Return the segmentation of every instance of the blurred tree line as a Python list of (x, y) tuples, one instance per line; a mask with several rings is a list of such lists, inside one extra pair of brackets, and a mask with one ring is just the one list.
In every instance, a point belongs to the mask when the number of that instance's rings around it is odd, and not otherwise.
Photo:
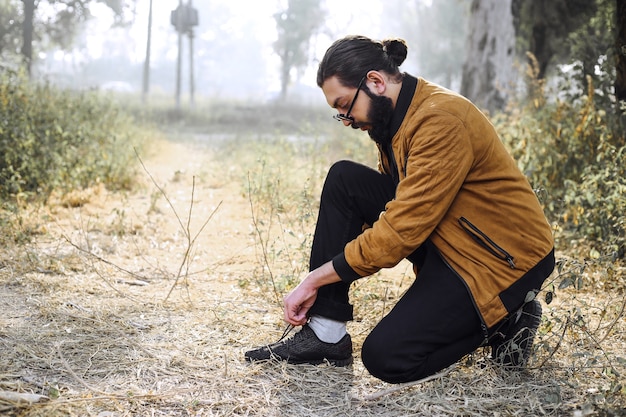
[(24, 66), (27, 72), (30, 73), (33, 57), (33, 50), (43, 51), (57, 47), (64, 49), (69, 49), (75, 40), (75, 36), (91, 16), (88, 4), (97, 2), (106, 4), (110, 9), (114, 11), (116, 24), (124, 24), (124, 10), (131, 5), (124, 0), (50, 0), (46, 1), (34, 0), (24, 0), (18, 1), (0, 0), (0, 9), (0, 56), (15, 54), (18, 50), (22, 57)]
[[(536, 63), (540, 80), (549, 77), (560, 64), (572, 64), (580, 68), (578, 82), (585, 90), (588, 74), (595, 81), (605, 74), (609, 77), (619, 98), (624, 99), (626, 95), (624, 21), (624, 2), (620, 0), (451, 0), (437, 0), (429, 4), (421, 0), (392, 0), (384, 4), (384, 11), (399, 33), (415, 46), (418, 66), (422, 74), (436, 74), (435, 81), (456, 89), (490, 111), (504, 109), (519, 77), (510, 69), (526, 59)], [(137, 0), (0, 0), (0, 57), (6, 62), (9, 56), (20, 54), (27, 69), (31, 67), (34, 52), (44, 52), (54, 48), (69, 49), (80, 31), (88, 27), (90, 15), (89, 6), (95, 3), (105, 4), (114, 11), (115, 25), (128, 25)], [(274, 15), (278, 36), (273, 49), (280, 59), (281, 92), (284, 97), (295, 73), (302, 72), (312, 60), (310, 41), (323, 30), (326, 13), (323, 0), (285, 0)]]
[[(140, 0), (24, 0), (34, 4), (32, 26), (32, 46), (29, 59), (24, 53), (25, 45), (29, 43), (24, 29), (28, 21), (29, 9), (23, 0), (0, 0), (0, 66), (16, 68), (31, 64), (34, 79), (44, 78), (58, 85), (76, 88), (95, 88), (108, 82), (126, 86), (128, 91), (141, 84), (143, 62), (138, 63), (137, 58), (142, 59), (146, 48), (137, 35), (138, 31), (146, 33), (148, 28), (139, 23), (144, 18)], [(233, 96), (241, 96), (250, 91), (260, 92), (267, 84), (265, 65), (268, 53), (258, 36), (251, 36), (258, 27), (246, 17), (246, 33), (232, 23), (237, 4), (207, 0), (194, 0), (193, 4), (200, 12), (199, 25), (196, 29), (195, 69), (199, 75), (210, 74), (198, 84), (198, 93), (202, 95), (219, 95), (233, 91)], [(177, 2), (154, 1), (154, 8), (167, 13), (167, 20), (154, 21), (161, 37), (154, 37), (150, 70), (154, 91), (169, 91), (174, 89), (176, 62), (170, 59), (176, 44), (176, 32), (169, 22), (169, 13)], [(101, 41), (94, 42), (95, 47), (104, 49), (105, 54), (92, 54), (90, 47), (94, 32), (99, 33), (104, 22), (111, 21), (112, 25)], [(251, 68), (255, 68), (255, 77), (250, 76)], [(182, 82), (187, 85), (186, 70)], [(105, 10), (110, 10), (111, 20)]]

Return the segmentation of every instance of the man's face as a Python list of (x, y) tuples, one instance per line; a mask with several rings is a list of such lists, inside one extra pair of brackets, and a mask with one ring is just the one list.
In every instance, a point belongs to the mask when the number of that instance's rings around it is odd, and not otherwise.
[[(357, 88), (343, 86), (336, 77), (331, 77), (326, 80), (322, 86), (322, 89), (329, 105), (333, 108), (337, 109), (339, 113), (349, 116), (354, 120), (342, 120), (345, 126), (350, 126), (355, 129), (360, 129), (368, 132), (371, 138), (378, 142), (382, 141), (386, 138), (389, 131), (389, 125), (393, 112), (393, 104), (391, 99), (385, 96), (377, 94), (371, 91), (367, 81), (362, 85), (361, 89), (366, 94), (357, 94)], [(350, 109), (350, 114), (346, 114)]]

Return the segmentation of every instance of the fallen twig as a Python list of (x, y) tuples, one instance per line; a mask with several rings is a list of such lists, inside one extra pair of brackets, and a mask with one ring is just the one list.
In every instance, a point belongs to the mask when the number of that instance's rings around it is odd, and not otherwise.
[(9, 391), (0, 391), (0, 400), (16, 403), (21, 403), (25, 402), (30, 404), (39, 402), (43, 400), (47, 400), (50, 398), (43, 395), (28, 393), (21, 393)]

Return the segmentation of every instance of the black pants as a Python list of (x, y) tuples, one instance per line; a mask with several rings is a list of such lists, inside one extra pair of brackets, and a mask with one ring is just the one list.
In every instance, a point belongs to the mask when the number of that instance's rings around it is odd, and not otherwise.
[[(372, 375), (387, 382), (398, 383), (416, 380), (432, 374), (452, 364), (481, 345), (484, 339), (479, 317), (465, 285), (443, 261), (435, 247), (428, 241), (407, 258), (420, 267), (419, 276), (387, 316), (382, 319), (365, 340), (362, 350), (362, 359), (365, 366)], [(327, 176), (322, 193), (319, 214), (311, 251), (310, 268), (314, 269), (326, 262), (342, 251), (346, 243), (352, 240), (360, 234), (364, 223), (373, 224), (395, 194), (395, 185), (390, 177), (365, 166), (349, 161), (341, 161), (332, 166)], [(341, 282), (319, 288), (317, 300), (309, 313), (343, 321), (352, 320), (352, 306), (349, 301), (349, 284)]]

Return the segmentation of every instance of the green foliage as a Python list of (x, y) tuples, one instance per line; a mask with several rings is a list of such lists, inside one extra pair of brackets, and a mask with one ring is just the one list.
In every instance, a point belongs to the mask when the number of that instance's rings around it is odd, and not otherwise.
[(0, 80), (0, 199), (5, 200), (14, 197), (34, 197), (45, 199), (55, 190), (64, 191), (101, 184), (113, 189), (128, 188), (133, 178), (129, 162), (134, 158), (132, 121), (121, 113), (115, 105), (94, 93), (65, 91), (59, 90), (47, 85), (37, 85), (29, 84), (16, 74), (4, 74)]
[[(554, 0), (550, 1), (538, 0), (514, 0), (512, 8), (517, 36), (517, 48), (522, 53), (531, 52), (538, 62), (540, 79), (545, 77), (548, 66), (579, 59), (583, 62), (596, 61), (599, 55), (606, 54), (608, 44), (604, 42), (604, 48), (590, 49), (593, 44), (600, 44), (608, 38), (610, 32), (607, 28), (606, 21), (599, 22), (594, 26), (590, 24), (593, 17), (599, 10), (604, 11), (611, 7), (610, 0)], [(581, 54), (582, 48), (586, 49), (590, 53)]]
[(619, 257), (623, 257), (626, 247), (626, 143), (619, 110), (602, 92), (595, 91), (591, 77), (587, 77), (588, 89), (585, 95), (570, 94), (570, 84), (564, 84), (554, 95), (560, 98), (547, 102), (543, 82), (535, 78), (531, 80), (533, 96), (524, 104), (518, 104), (518, 109), (494, 119), (503, 140), (534, 187), (542, 191), (546, 214), (555, 227), (581, 239), (597, 251), (610, 252)]
[[(612, 55), (610, 52), (614, 45), (615, 34), (619, 29), (615, 27), (616, 4), (615, 0), (594, 0), (588, 7), (588, 14), (582, 16), (582, 21), (577, 25), (576, 29), (569, 32), (564, 40), (569, 47), (568, 50), (570, 59), (575, 59), (581, 62), (584, 68), (583, 74), (587, 75), (596, 76), (594, 68), (603, 56), (606, 62), (606, 57)], [(606, 73), (605, 70), (600, 73)]]
[(17, 52), (21, 44), (19, 41), (21, 34), (21, 22), (19, 16), (19, 2), (14, 2), (7, 0), (0, 0), (0, 15), (3, 17), (0, 20), (0, 56), (4, 57), (9, 52)]

